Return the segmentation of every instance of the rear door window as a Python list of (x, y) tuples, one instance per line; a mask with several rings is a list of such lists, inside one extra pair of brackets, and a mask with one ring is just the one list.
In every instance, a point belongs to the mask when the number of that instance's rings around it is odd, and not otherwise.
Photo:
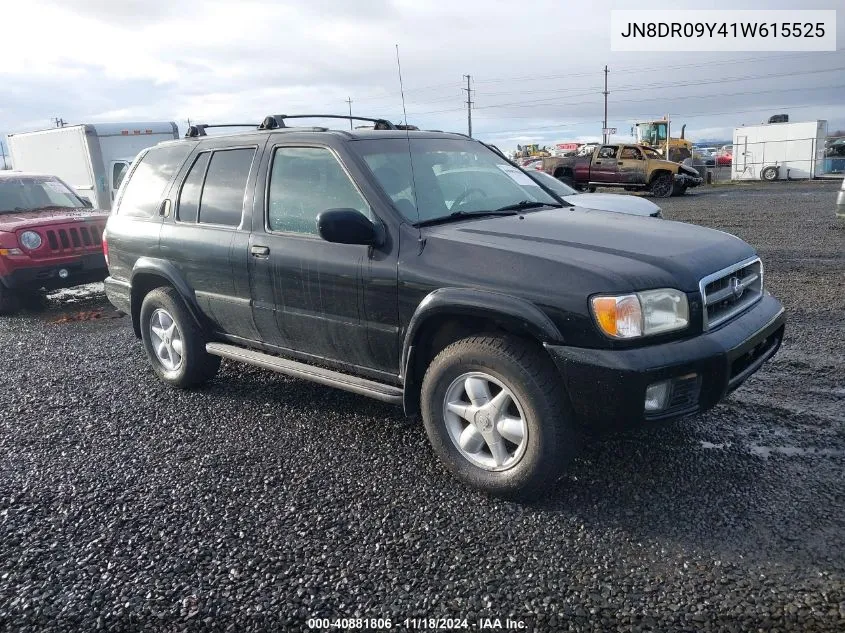
[(186, 143), (151, 148), (137, 164), (124, 188), (117, 206), (117, 214), (130, 217), (151, 218), (157, 215), (158, 206), (169, 182), (194, 147)]
[(255, 152), (255, 147), (245, 149), (221, 150), (212, 153), (200, 199), (198, 221), (202, 223), (235, 227), (240, 225), (242, 216), (247, 182)]

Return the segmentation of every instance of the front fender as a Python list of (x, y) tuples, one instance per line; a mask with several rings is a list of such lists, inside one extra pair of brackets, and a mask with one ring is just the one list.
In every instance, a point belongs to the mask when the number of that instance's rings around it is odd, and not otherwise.
[(401, 365), (404, 388), (406, 413), (415, 410), (419, 378), (413, 371), (413, 351), (420, 333), (430, 319), (445, 315), (454, 316), (480, 317), (496, 322), (508, 331), (533, 338), (541, 343), (564, 340), (561, 333), (552, 320), (538, 307), (525, 299), (491, 291), (469, 288), (443, 288), (431, 292), (420, 302), (409, 323), (404, 338)]

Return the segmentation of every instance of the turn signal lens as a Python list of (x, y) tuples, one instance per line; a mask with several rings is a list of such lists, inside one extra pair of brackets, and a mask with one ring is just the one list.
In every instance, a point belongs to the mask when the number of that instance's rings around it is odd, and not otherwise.
[(623, 295), (614, 297), (593, 297), (591, 301), (593, 313), (600, 328), (606, 334), (614, 338), (630, 338), (642, 336), (642, 313), (639, 300), (636, 295)]

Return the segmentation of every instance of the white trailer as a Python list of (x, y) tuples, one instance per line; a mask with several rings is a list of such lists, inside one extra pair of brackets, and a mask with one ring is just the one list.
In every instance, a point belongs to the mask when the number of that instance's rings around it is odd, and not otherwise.
[(818, 120), (805, 122), (783, 123), (771, 123), (735, 128), (733, 139), (733, 153), (731, 174), (733, 180), (768, 180), (811, 179), (824, 173), (824, 152), (827, 135), (827, 121)]
[(134, 122), (126, 123), (82, 124), (31, 132), (8, 135), (7, 139), (13, 170), (42, 173), (57, 176), (73, 187), (79, 195), (90, 200), (95, 208), (110, 210), (116, 193), (129, 165), (142, 150), (163, 141), (178, 138), (178, 128), (174, 122)]

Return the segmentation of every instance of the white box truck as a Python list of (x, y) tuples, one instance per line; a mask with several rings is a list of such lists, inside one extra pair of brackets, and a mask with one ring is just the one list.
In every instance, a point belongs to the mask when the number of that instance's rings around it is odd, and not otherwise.
[(732, 180), (765, 180), (812, 179), (824, 173), (824, 152), (827, 135), (827, 121), (817, 120), (804, 122), (783, 122), (746, 126), (735, 128), (733, 138)]
[(6, 136), (13, 169), (21, 171), (42, 173), (57, 176), (73, 187), (80, 196), (91, 201), (94, 208), (110, 210), (114, 198), (128, 167), (140, 151), (162, 141), (178, 138), (178, 128), (174, 122), (134, 122), (130, 123), (79, 124), (33, 132), (13, 134)]

